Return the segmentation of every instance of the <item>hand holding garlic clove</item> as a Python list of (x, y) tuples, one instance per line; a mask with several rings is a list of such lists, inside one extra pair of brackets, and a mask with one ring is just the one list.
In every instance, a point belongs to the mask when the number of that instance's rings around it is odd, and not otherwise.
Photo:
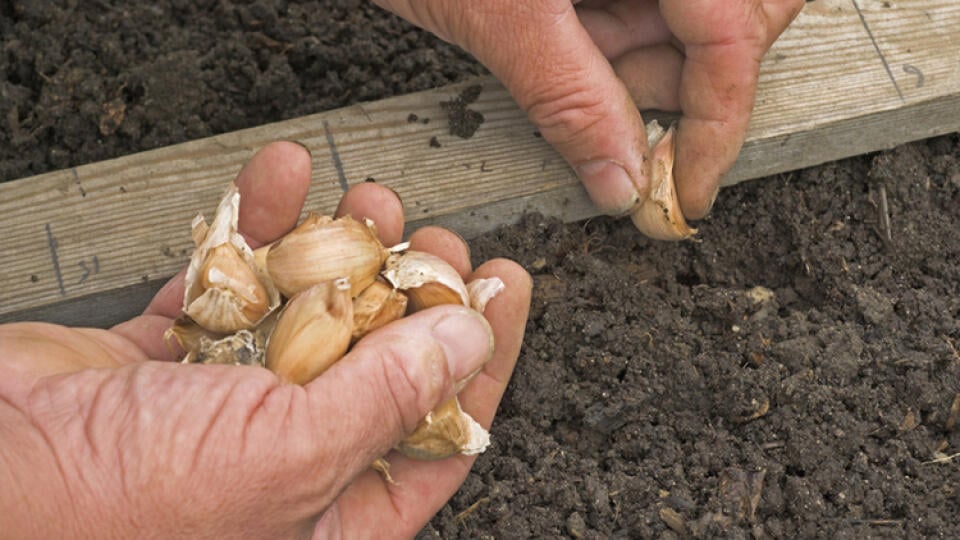
[[(0, 494), (3, 531), (13, 537), (88, 536), (139, 536), (146, 530), (157, 536), (284, 537), (314, 533), (321, 536), (413, 536), (464, 480), (471, 457), (461, 456), (429, 463), (392, 454), (390, 473), (397, 486), (389, 487), (369, 466), (414, 431), (420, 422), (441, 417), (431, 412), (458, 395), (463, 408), (483, 426), (489, 426), (519, 351), (530, 294), (529, 276), (515, 263), (495, 259), (471, 271), (465, 246), (450, 232), (428, 227), (410, 235), (410, 249), (439, 255), (467, 279), (498, 277), (506, 286), (488, 302), (483, 315), (465, 306), (441, 305), (377, 326), (395, 307), (385, 277), (366, 300), (352, 302), (354, 320), (376, 329), (360, 339), (348, 334), (349, 352), (306, 385), (283, 383), (277, 375), (255, 365), (265, 361), (269, 328), (290, 314), (296, 322), (288, 330), (290, 344), (331, 321), (294, 305), (272, 307), (270, 286), (251, 287), (250, 274), (260, 279), (267, 246), (294, 228), (310, 179), (310, 156), (297, 144), (275, 143), (258, 152), (237, 177), (237, 187), (244, 200), (237, 210), (236, 231), (252, 250), (252, 260), (232, 235), (210, 245), (191, 275), (196, 277), (188, 305), (208, 294), (195, 309), (230, 322), (214, 330), (179, 324), (177, 337), (198, 353), (192, 364), (177, 363), (162, 335), (184, 311), (185, 275), (178, 276), (159, 292), (144, 314), (106, 331), (31, 323), (0, 324), (0, 399), (5, 405), (5, 444), (0, 447), (0, 476), (11, 480)], [(337, 214), (376, 220), (378, 239), (390, 247), (398, 242), (402, 232), (402, 210), (396, 196), (381, 186), (362, 183), (346, 193)], [(316, 290), (334, 319), (348, 305), (338, 300), (347, 287), (335, 281)], [(208, 226), (197, 223), (193, 231), (200, 245), (217, 219)], [(227, 270), (235, 265), (245, 265), (236, 278)], [(37, 429), (48, 435), (38, 447)], [(490, 282), (479, 282), (478, 290), (490, 289)]]

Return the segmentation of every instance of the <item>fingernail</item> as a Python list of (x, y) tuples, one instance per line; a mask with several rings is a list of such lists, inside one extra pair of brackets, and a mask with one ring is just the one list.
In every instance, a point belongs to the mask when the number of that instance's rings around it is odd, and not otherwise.
[(304, 143), (300, 141), (296, 140), (289, 140), (290, 143), (296, 144), (301, 147), (305, 150), (312, 161), (312, 152), (308, 146)]
[(452, 311), (437, 322), (432, 329), (432, 335), (443, 347), (449, 370), (457, 390), (475, 374), (480, 371), (493, 354), (493, 337), (491, 328), (482, 315), (464, 307)]
[(630, 211), (637, 202), (639, 196), (635, 185), (627, 173), (620, 165), (608, 160), (599, 160), (582, 164), (576, 168), (577, 174), (595, 205), (603, 212), (610, 215), (623, 215)]

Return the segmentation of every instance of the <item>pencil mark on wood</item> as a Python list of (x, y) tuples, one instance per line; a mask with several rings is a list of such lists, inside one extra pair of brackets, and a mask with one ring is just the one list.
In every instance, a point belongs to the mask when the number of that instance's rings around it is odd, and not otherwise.
[(99, 261), (97, 256), (93, 256), (90, 262), (92, 266), (88, 266), (87, 261), (82, 261), (78, 262), (78, 266), (81, 268), (82, 272), (81, 276), (77, 283), (78, 285), (84, 283), (90, 276), (98, 273), (100, 268)]
[(74, 180), (74, 181), (77, 186), (78, 190), (82, 197), (86, 197), (86, 192), (81, 183), (79, 175), (75, 167), (70, 169)]
[(920, 69), (913, 65), (909, 64), (905, 64), (901, 67), (905, 73), (913, 75), (916, 77), (916, 88), (920, 88), (924, 86), (925, 79), (924, 73)]
[(45, 228), (50, 254), (58, 285), (60, 294), (62, 296), (66, 296), (64, 284), (57, 251), (58, 243), (52, 232), (50, 224), (46, 222)]
[(322, 122), (326, 139), (331, 153), (331, 157), (335, 168), (337, 172), (341, 189), (345, 192), (348, 190), (348, 183), (340, 156), (327, 120), (323, 120)]
[(884, 68), (888, 75), (902, 103), (905, 102), (904, 96), (897, 82), (886, 58), (880, 48), (878, 43), (875, 38), (857, 1), (858, 0), (851, 0), (854, 6), (859, 18), (871, 41), (875, 50), (880, 58)]

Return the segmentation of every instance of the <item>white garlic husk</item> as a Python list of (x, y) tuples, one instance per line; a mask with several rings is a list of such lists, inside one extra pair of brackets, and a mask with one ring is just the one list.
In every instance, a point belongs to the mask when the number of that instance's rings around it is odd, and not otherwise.
[(421, 460), (440, 460), (457, 454), (472, 455), (482, 453), (490, 444), (490, 435), (486, 430), (461, 408), (458, 398), (453, 397), (429, 413), (418, 425), (415, 431), (396, 446), (397, 450), (409, 457)]
[(655, 119), (646, 125), (648, 142), (651, 152), (650, 193), (647, 199), (631, 212), (631, 218), (636, 227), (648, 237), (659, 240), (679, 240), (688, 238), (697, 232), (687, 224), (679, 205), (673, 172), (675, 151), (675, 129), (672, 125), (666, 132)]
[(391, 254), (386, 260), (382, 276), (395, 287), (405, 292), (408, 298), (408, 313), (443, 304), (455, 304), (470, 306), (470, 298), (465, 284), (456, 269), (440, 257), (421, 251), (410, 250), (405, 252)]
[(280, 304), (279, 293), (270, 281), (264, 270), (257, 265), (251, 249), (237, 230), (240, 196), (236, 187), (232, 182), (220, 202), (211, 224), (207, 225), (202, 215), (197, 215), (192, 224), (192, 235), (196, 245), (186, 272), (183, 312), (202, 327), (213, 332), (228, 333), (252, 328)]

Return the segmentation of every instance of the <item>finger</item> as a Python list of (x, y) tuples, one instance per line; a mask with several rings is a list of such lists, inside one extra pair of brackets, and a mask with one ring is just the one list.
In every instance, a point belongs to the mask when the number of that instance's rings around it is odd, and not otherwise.
[[(480, 370), (493, 355), (493, 338), (490, 326), (483, 317), (468, 308), (457, 306), (439, 306), (401, 319), (367, 335), (343, 358), (322, 375), (307, 385), (311, 415), (316, 421), (315, 432), (325, 443), (334, 461), (340, 480), (344, 485), (391, 449), (398, 441), (411, 432), (428, 412), (453, 395), (454, 385)], [(332, 417), (341, 418), (340, 422), (329, 422)], [(339, 492), (342, 485), (332, 492)]]
[(364, 182), (353, 186), (343, 195), (335, 213), (337, 218), (348, 214), (357, 220), (370, 219), (375, 223), (378, 235), (382, 243), (387, 246), (393, 246), (401, 241), (403, 233), (404, 219), (402, 203), (397, 193), (387, 187), (371, 182)]
[(241, 196), (238, 229), (247, 239), (253, 249), (276, 240), (294, 228), (297, 223), (310, 186), (311, 166), (311, 157), (306, 147), (294, 142), (275, 142), (263, 147), (242, 169), (235, 180)]
[(543, 135), (576, 171), (591, 198), (601, 211), (618, 215), (626, 212), (647, 195), (649, 188), (648, 150), (643, 122), (626, 89), (578, 19), (570, 0), (546, 0), (538, 2), (517, 2), (510, 0), (465, 3), (444, 1), (380, 0), (378, 2), (411, 21), (470, 51), (505, 85)]
[(461, 277), (467, 277), (471, 270), (470, 254), (468, 245), (461, 237), (452, 231), (440, 227), (428, 226), (417, 230), (410, 236), (410, 249), (430, 253), (444, 259), (460, 273)]
[(601, 6), (594, 7), (587, 4), (581, 4), (577, 9), (579, 20), (596, 45), (607, 58), (615, 58), (630, 50), (668, 42), (672, 35), (661, 15), (656, 1), (650, 0), (637, 1), (633, 0), (607, 2)]
[[(310, 183), (311, 158), (305, 147), (293, 142), (279, 142), (269, 144), (256, 153), (237, 175), (236, 183), (241, 195), (241, 203), (239, 211), (239, 228), (253, 248), (275, 240), (293, 228), (300, 214)], [(147, 307), (144, 314), (164, 316), (173, 319), (180, 315), (183, 300), (185, 272), (181, 271), (162, 288)]]
[(744, 0), (733, 2), (714, 0), (679, 1), (665, 0), (661, 4), (665, 20), (685, 47), (686, 58), (681, 76), (679, 98), (683, 116), (678, 125), (675, 168), (678, 195), (683, 213), (687, 218), (698, 219), (706, 215), (716, 195), (721, 176), (729, 170), (740, 151), (747, 129), (754, 101), (760, 61), (766, 49), (765, 21), (755, 2)]
[[(368, 472), (357, 478), (318, 523), (318, 530), (328, 527), (324, 532), (340, 528), (344, 538), (358, 537), (368, 530), (397, 530), (397, 537), (413, 536), (446, 502), (463, 482), (475, 457), (459, 456), (432, 462), (414, 460), (395, 453), (389, 455), (390, 471), (394, 483), (387, 483), (376, 473)], [(499, 276), (505, 283), (505, 291), (489, 302), (485, 312), (494, 334), (495, 350), (492, 358), (460, 395), (463, 407), (483, 425), (489, 427), (514, 367), (520, 348), (530, 301), (531, 281), (529, 275), (518, 265), (508, 260), (493, 260), (479, 267), (471, 278)]]
[(627, 52), (613, 61), (614, 70), (627, 87), (636, 106), (641, 109), (656, 109), (666, 111), (678, 111), (680, 107), (678, 92), (683, 64), (683, 55), (669, 43), (645, 47)]
[(121, 323), (111, 328), (112, 332), (124, 337), (139, 348), (148, 359), (166, 361), (176, 361), (180, 356), (180, 351), (175, 342), (169, 342), (165, 337), (165, 333), (171, 326), (173, 322), (171, 318), (160, 315), (142, 315)]

